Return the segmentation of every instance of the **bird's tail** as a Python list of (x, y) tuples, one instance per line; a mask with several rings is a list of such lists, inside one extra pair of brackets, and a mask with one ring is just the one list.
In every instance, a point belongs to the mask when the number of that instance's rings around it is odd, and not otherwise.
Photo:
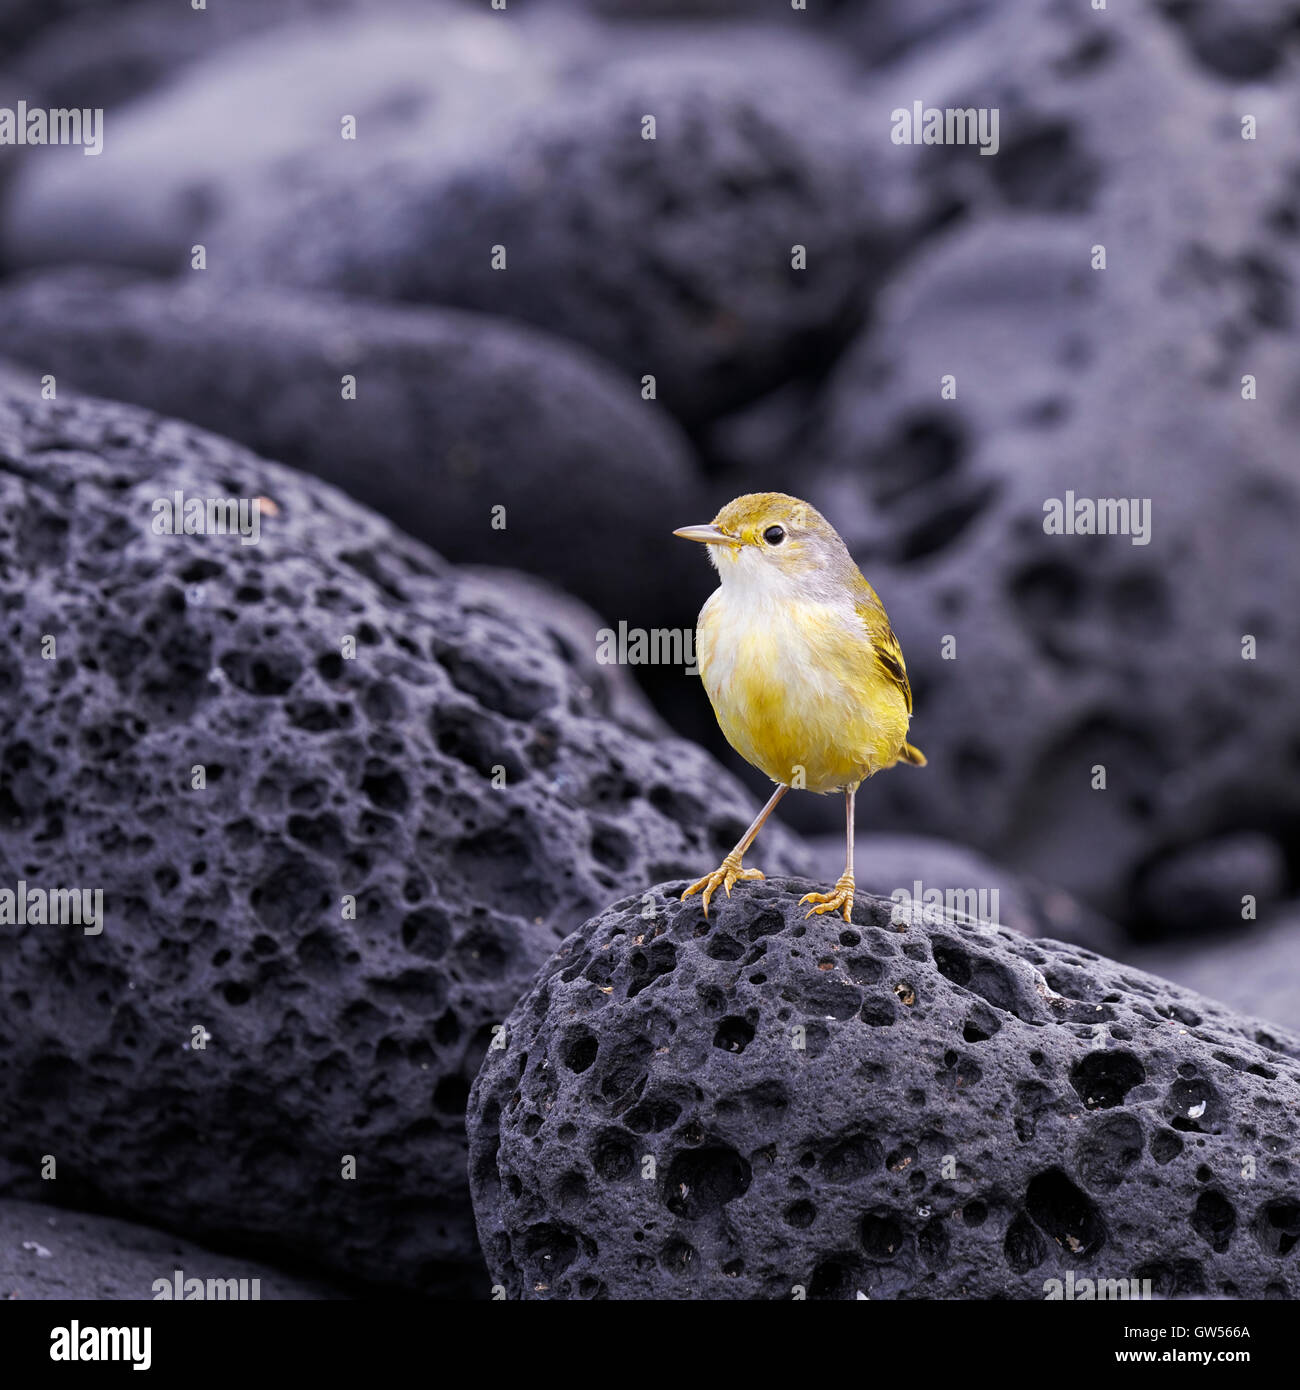
[(908, 743), (904, 743), (899, 755), (900, 760), (919, 767), (924, 767), (928, 763), (925, 755), (916, 747)]

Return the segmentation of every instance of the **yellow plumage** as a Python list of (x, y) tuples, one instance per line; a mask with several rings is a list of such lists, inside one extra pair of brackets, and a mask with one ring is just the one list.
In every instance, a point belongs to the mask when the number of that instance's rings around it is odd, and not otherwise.
[[(703, 606), (697, 630), (697, 653), (702, 680), (724, 735), (739, 754), (775, 781), (822, 793), (849, 787), (902, 759), (915, 762), (921, 756), (905, 744), (912, 704), (902, 653), (882, 604), (829, 524), (814, 509), (778, 493), (738, 499), (721, 512), (713, 525), (745, 537), (748, 517), (764, 524), (758, 536), (775, 526), (787, 532), (779, 545), (745, 554), (745, 542), (722, 553), (717, 562), (724, 581)], [(812, 543), (799, 540), (792, 514), (799, 508)]]
[[(868, 623), (869, 609), (857, 604), (850, 615), (822, 602), (793, 600), (784, 605), (776, 622), (719, 588), (702, 611), (697, 632), (697, 652), (702, 680), (725, 738), (739, 754), (773, 780), (821, 793), (851, 787), (903, 757), (910, 714), (910, 693), (906, 681), (882, 663)], [(887, 653), (895, 669), (901, 670), (901, 660)]]
[(723, 733), (735, 750), (779, 785), (777, 793), (721, 868), (688, 889), (684, 896), (704, 888), (705, 913), (712, 890), (760, 873), (741, 868), (741, 858), (768, 813), (787, 788), (846, 792), (848, 863), (834, 895), (809, 895), (825, 910), (842, 910), (847, 920), (852, 903), (852, 820), (854, 791), (864, 779), (901, 761), (923, 767), (926, 758), (906, 740), (913, 703), (901, 650), (880, 600), (853, 561), (835, 529), (810, 505), (785, 494), (769, 493), (741, 496), (723, 509), (709, 526), (683, 528), (676, 534), (705, 543), (723, 581), (701, 610), (697, 632), (697, 656), (701, 677)]

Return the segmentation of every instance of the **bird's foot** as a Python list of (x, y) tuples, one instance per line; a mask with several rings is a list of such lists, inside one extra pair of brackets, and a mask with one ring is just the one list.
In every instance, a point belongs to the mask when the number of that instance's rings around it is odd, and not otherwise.
[(805, 916), (841, 911), (844, 920), (850, 923), (855, 891), (855, 881), (852, 874), (846, 873), (840, 877), (831, 893), (809, 893), (800, 900), (800, 905), (810, 902), (815, 904)]
[(729, 898), (732, 887), (738, 880), (762, 880), (765, 876), (759, 869), (742, 867), (741, 856), (733, 854), (728, 855), (718, 869), (698, 880), (681, 894), (681, 901), (703, 889), (703, 910), (707, 919), (710, 900), (719, 887), (723, 888)]

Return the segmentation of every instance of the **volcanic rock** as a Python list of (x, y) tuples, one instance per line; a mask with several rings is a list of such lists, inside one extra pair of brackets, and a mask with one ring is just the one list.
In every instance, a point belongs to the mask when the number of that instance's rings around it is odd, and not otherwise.
[[(854, 862), (857, 888), (867, 893), (901, 902), (906, 912), (908, 900), (927, 906), (939, 904), (931, 894), (939, 893), (948, 915), (960, 915), (1008, 927), (1027, 937), (1047, 936), (1100, 953), (1115, 954), (1123, 938), (1117, 927), (1064, 891), (1010, 871), (1004, 866), (960, 844), (927, 836), (881, 833), (856, 836)], [(814, 876), (832, 885), (843, 871), (845, 849), (843, 835), (813, 836), (806, 841)]]
[[(755, 806), (700, 749), (668, 737), (648, 737), (614, 722), (609, 691), (538, 613), (453, 568), (338, 492), (201, 431), (121, 404), (0, 400), (0, 603), (7, 615), (0, 651), (0, 886), (102, 892), (101, 931), (9, 917), (0, 930), (0, 1148), (6, 1196), (42, 1196), (39, 1156), (54, 1155), (66, 1204), (131, 1212), (197, 1240), (230, 1240), (361, 1280), (442, 1293), (485, 1289), (466, 1190), (464, 1108), (471, 1081), (499, 1023), (558, 942), (617, 892), (711, 867), (741, 834)], [(235, 534), (160, 534), (154, 525), (178, 491), (186, 499), (259, 501), (257, 544)], [(776, 870), (797, 857), (775, 826), (765, 860)]]
[(903, 929), (891, 925), (892, 902), (860, 897), (852, 920), (804, 916), (805, 879), (741, 885), (705, 919), (695, 899), (679, 904), (677, 882), (611, 905), (563, 943), (506, 1021), (502, 1048), (490, 1050), (469, 1099), (471, 1181), (479, 1229), (493, 1280), (512, 1299), (1045, 1298), (1054, 1280), (1149, 1279), (1151, 1294), (1295, 1298), (1300, 1207), (1294, 1151), (1300, 1124), (1300, 1038), (1084, 950), (918, 911)]
[[(582, 350), (520, 325), (459, 311), (400, 307), (260, 289), (238, 292), (143, 279), (121, 271), (80, 269), (35, 275), (0, 288), (0, 311), (9, 355), (92, 394), (139, 404), (204, 426), (337, 485), (451, 558), (519, 567), (555, 579), (614, 619), (649, 628), (691, 621), (682, 580), (700, 559), (669, 533), (702, 513), (690, 452), (670, 416)], [(598, 621), (583, 641), (595, 652)]]
[(1300, 1032), (1300, 981), (1294, 964), (1300, 952), (1300, 903), (1285, 904), (1256, 924), (1239, 923), (1230, 933), (1206, 939), (1172, 940), (1136, 952), (1134, 964), (1276, 1025)]

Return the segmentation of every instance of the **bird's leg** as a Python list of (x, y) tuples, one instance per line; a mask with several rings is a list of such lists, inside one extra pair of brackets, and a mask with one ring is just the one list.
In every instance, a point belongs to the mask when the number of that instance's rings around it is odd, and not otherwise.
[(789, 788), (785, 785), (778, 785), (774, 793), (737, 844), (724, 860), (718, 869), (698, 880), (681, 894), (681, 901), (702, 889), (704, 914), (707, 918), (710, 899), (721, 885), (729, 898), (734, 883), (739, 880), (763, 879), (765, 875), (759, 870), (742, 868), (743, 855), (751, 845), (765, 821)]
[(845, 921), (850, 922), (855, 890), (853, 863), (854, 833), (854, 806), (856, 787), (846, 790), (846, 868), (830, 894), (811, 893), (804, 896), (800, 903), (810, 902), (816, 905), (809, 909), (808, 916), (841, 910)]

